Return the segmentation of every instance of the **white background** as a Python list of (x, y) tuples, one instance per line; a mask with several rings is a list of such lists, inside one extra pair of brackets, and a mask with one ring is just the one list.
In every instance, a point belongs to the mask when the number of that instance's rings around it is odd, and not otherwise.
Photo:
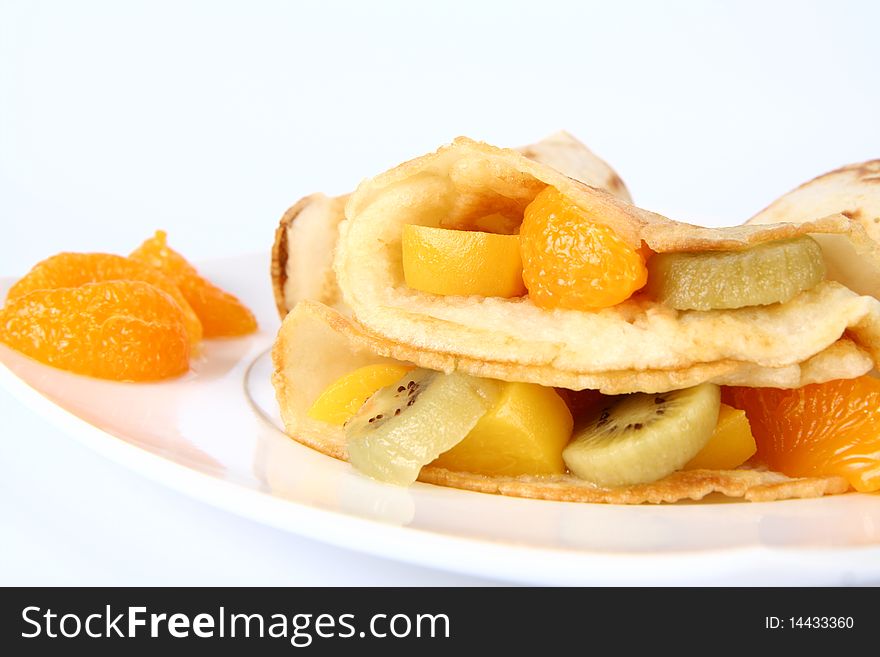
[[(880, 156), (880, 80), (877, 41), (880, 11), (874, 2), (442, 2), (2, 2), (0, 22), (0, 275), (20, 275), (37, 260), (60, 250), (127, 252), (159, 226), (169, 230), (173, 245), (192, 259), (268, 250), (277, 218), (299, 197), (313, 191), (346, 192), (361, 179), (463, 134), (502, 145), (523, 144), (565, 127), (619, 170), (638, 204), (677, 218), (702, 223), (739, 223), (793, 186), (839, 165)], [(323, 546), (223, 514), (138, 478), (91, 454), (0, 393), (0, 583), (460, 584), (480, 581), (394, 563)]]

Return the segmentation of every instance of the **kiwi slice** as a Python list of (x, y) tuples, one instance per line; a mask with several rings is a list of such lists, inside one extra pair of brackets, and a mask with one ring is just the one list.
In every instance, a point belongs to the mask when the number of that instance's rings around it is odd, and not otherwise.
[(718, 386), (706, 383), (692, 388), (656, 394), (636, 393), (618, 397), (587, 418), (585, 424), (575, 430), (572, 440), (563, 451), (563, 458), (570, 471), (578, 477), (605, 487), (611, 487), (654, 482), (681, 468), (705, 446), (714, 432), (720, 410), (720, 391)]
[(464, 439), (482, 416), (490, 409), (499, 393), (498, 382), (457, 373), (447, 374), (425, 369), (413, 369), (397, 382), (374, 393), (345, 425), (349, 458), (354, 467), (375, 479), (401, 485), (409, 485), (417, 479), (421, 468)]
[(825, 276), (825, 265), (818, 242), (807, 236), (768, 242), (739, 251), (720, 251), (663, 253), (652, 256), (648, 262), (648, 282), (645, 289), (652, 296), (663, 303), (679, 310), (696, 310), (729, 309), (786, 302), (802, 291), (817, 285)]

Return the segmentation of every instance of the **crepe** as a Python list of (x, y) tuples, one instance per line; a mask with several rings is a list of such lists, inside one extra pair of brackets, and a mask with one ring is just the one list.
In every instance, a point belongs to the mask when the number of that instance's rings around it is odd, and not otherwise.
[[(862, 226), (867, 237), (880, 245), (880, 159), (848, 165), (817, 177), (776, 200), (749, 220), (748, 224), (769, 224), (783, 222), (801, 223), (833, 213), (841, 213)], [(854, 291), (880, 298), (880, 268), (875, 257), (866, 257), (856, 249), (848, 240), (832, 235), (815, 236), (822, 247), (831, 278), (841, 282)]]
[[(459, 138), (452, 146), (408, 163), (365, 183), (347, 200), (346, 219), (339, 217), (346, 199), (311, 198), (289, 213), (307, 228), (296, 234), (286, 227), (288, 242), (309, 239), (308, 226), (333, 225), (331, 245), (340, 224), (335, 276), (329, 275), (335, 295), (324, 297), (345, 313), (315, 301), (303, 300), (286, 316), (273, 350), (273, 380), (287, 433), (298, 441), (334, 458), (347, 459), (344, 428), (309, 418), (308, 409), (331, 382), (361, 366), (383, 362), (401, 362), (446, 372), (458, 370), (477, 376), (578, 389), (593, 388), (610, 394), (678, 389), (708, 381), (720, 384), (784, 387), (862, 375), (880, 361), (880, 302), (831, 279), (783, 304), (726, 311), (678, 312), (639, 296), (616, 307), (597, 312), (545, 311), (522, 299), (432, 296), (406, 288), (400, 266), (400, 229), (405, 222), (468, 229), (472, 220), (497, 211), (514, 217), (547, 183), (555, 186), (637, 248), (644, 240), (655, 252), (741, 248), (759, 242), (806, 234), (842, 241), (868, 264), (880, 261), (866, 228), (856, 217), (838, 213), (797, 224), (710, 229), (679, 223), (630, 205), (621, 193), (618, 198), (573, 180), (517, 153)], [(637, 504), (697, 500), (714, 493), (755, 502), (843, 493), (850, 487), (842, 477), (791, 478), (750, 464), (729, 471), (682, 470), (649, 484), (604, 488), (570, 475), (538, 476), (483, 475), (426, 465), (420, 472), (420, 481), (476, 491), (548, 500)], [(320, 284), (299, 299), (320, 299), (328, 288)]]
[[(285, 212), (276, 231), (272, 254), (271, 274), (276, 305), (282, 318), (302, 299), (316, 300), (335, 308), (345, 311), (332, 266), (339, 225), (344, 218), (344, 209), (350, 195), (331, 197), (318, 193), (302, 198)], [(630, 194), (620, 177), (610, 166), (569, 133), (561, 131), (536, 143), (516, 149), (524, 156), (552, 167), (565, 175), (606, 191), (627, 202), (631, 202)]]
[(341, 309), (342, 303), (332, 266), (339, 224), (344, 218), (344, 208), (349, 196), (329, 197), (321, 193), (315, 193), (301, 199), (287, 210), (282, 217), (276, 230), (272, 254), (271, 272), (274, 297), (279, 314), (282, 319), (300, 300), (312, 299)]
[(808, 383), (861, 376), (880, 361), (880, 302), (830, 279), (782, 304), (715, 311), (677, 311), (638, 294), (622, 304), (594, 312), (536, 307), (527, 297), (514, 299), (431, 295), (406, 287), (401, 264), (401, 231), (406, 223), (467, 229), (480, 217), (494, 212), (516, 217), (547, 184), (553, 186), (636, 249), (644, 242), (655, 252), (736, 249), (766, 241), (807, 234), (830, 235), (847, 243), (853, 251), (880, 267), (880, 253), (860, 223), (840, 214), (799, 224), (760, 225), (713, 229), (683, 224), (637, 207), (510, 150), (462, 138), (436, 152), (401, 165), (362, 184), (347, 202), (334, 265), (339, 289), (358, 324), (377, 338), (398, 345), (406, 359), (422, 367), (573, 389), (593, 388), (609, 394), (668, 391), (708, 381), (751, 386), (799, 387)]
[[(347, 460), (344, 428), (308, 418), (307, 411), (318, 396), (332, 381), (358, 367), (388, 361), (390, 355), (405, 362), (408, 348), (376, 337), (366, 332), (349, 318), (317, 302), (303, 301), (285, 317), (273, 350), (274, 373), (273, 382), (287, 433), (300, 443), (337, 459)], [(848, 482), (840, 477), (793, 478), (765, 470), (746, 468), (725, 471), (709, 470), (678, 471), (654, 483), (614, 488), (604, 488), (570, 475), (544, 476), (493, 476), (464, 472), (456, 472), (429, 465), (422, 468), (419, 481), (480, 492), (559, 501), (627, 504), (673, 502), (687, 499), (698, 500), (712, 493), (754, 501), (764, 501), (842, 493), (848, 490)]]

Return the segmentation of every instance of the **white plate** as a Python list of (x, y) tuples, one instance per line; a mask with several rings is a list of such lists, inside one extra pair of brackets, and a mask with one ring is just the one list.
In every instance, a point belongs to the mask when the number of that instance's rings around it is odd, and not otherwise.
[(40, 365), (0, 345), (0, 383), (64, 431), (108, 457), (174, 489), (234, 513), (336, 545), (414, 563), (519, 582), (550, 584), (880, 584), (880, 495), (849, 494), (820, 499), (757, 503), (723, 501), (657, 506), (591, 505), (516, 499), (418, 484), (406, 489), (379, 484), (352, 471), (350, 467), (295, 443), (283, 434), (269, 379), (271, 365), (267, 353), (278, 325), (272, 302), (265, 255), (210, 262), (202, 266), (207, 275), (241, 296), (256, 312), (262, 325), (258, 335), (236, 340), (207, 342), (204, 355), (185, 378), (159, 384), (122, 384), (85, 378)]

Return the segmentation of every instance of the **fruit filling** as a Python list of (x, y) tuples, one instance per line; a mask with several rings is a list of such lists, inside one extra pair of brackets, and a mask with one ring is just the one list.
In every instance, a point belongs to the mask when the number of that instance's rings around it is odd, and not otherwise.
[(654, 255), (648, 262), (648, 281), (646, 292), (654, 298), (671, 307), (682, 310), (698, 310), (729, 309), (770, 304), (788, 301), (800, 292), (812, 288), (824, 279), (826, 271), (821, 249), (816, 241), (807, 236), (768, 242), (740, 251), (710, 251), (694, 253), (664, 253)]
[(852, 487), (861, 492), (874, 492), (880, 490), (880, 380), (868, 375), (856, 379), (832, 381), (791, 390), (734, 387), (724, 389), (726, 403), (745, 411), (757, 443), (757, 460), (774, 470), (795, 477), (839, 475), (847, 479)]
[(390, 385), (403, 377), (412, 367), (394, 364), (376, 364), (362, 367), (343, 376), (326, 388), (310, 408), (307, 414), (313, 419), (336, 425), (343, 426), (376, 391)]
[(415, 225), (406, 225), (403, 230), (402, 241), (403, 269), (406, 283), (410, 288), (439, 295), (478, 295), (486, 297), (514, 297), (523, 295), (526, 291), (523, 281), (519, 236), (496, 234), (486, 232), (456, 230)]
[(676, 391), (607, 396), (594, 391), (571, 391), (518, 382), (506, 382), (385, 363), (360, 368), (333, 382), (316, 400), (308, 413), (311, 418), (344, 427), (350, 459), (354, 467), (379, 480), (404, 485), (414, 482), (425, 465), (487, 476), (555, 476), (570, 474), (604, 488), (649, 484), (680, 470), (733, 470), (748, 463), (750, 467), (763, 466), (793, 477), (841, 475), (859, 492), (880, 491), (880, 380), (870, 377), (812, 385), (795, 390), (724, 387), (708, 383)]
[(526, 207), (520, 231), (523, 266), (523, 277), (531, 300), (541, 308), (567, 308), (583, 310), (601, 309), (619, 304), (646, 284), (647, 272), (643, 256), (625, 242), (609, 227), (596, 221), (554, 187), (548, 186)]
[(444, 374), (429, 370), (415, 369), (394, 383), (375, 392), (345, 425), (348, 453), (353, 466), (376, 479), (403, 485), (411, 484), (416, 480), (422, 467), (462, 441), (492, 406), (498, 394), (497, 382), (472, 377), (460, 373)]
[(439, 456), (434, 465), (455, 471), (463, 471), (491, 475), (541, 475), (562, 474), (566, 471), (561, 452), (571, 437), (573, 422), (571, 413), (563, 400), (555, 390), (535, 384), (500, 382), (500, 391), (493, 405), (461, 442)]
[(821, 282), (827, 273), (819, 243), (807, 236), (772, 241), (737, 250), (653, 253), (645, 244), (635, 249), (610, 228), (553, 187), (549, 185), (526, 206), (518, 230), (511, 217), (495, 214), (474, 220), (471, 225), (482, 230), (454, 230), (413, 225), (403, 226), (402, 257), (405, 281), (410, 288), (439, 295), (474, 295), (511, 298), (527, 294), (535, 305), (547, 309), (564, 308), (588, 311), (615, 306), (643, 289), (647, 296), (674, 309), (705, 311), (784, 303)]
[(641, 484), (654, 482), (682, 468), (708, 444), (715, 430), (719, 416), (720, 394), (718, 386), (709, 383), (687, 389), (656, 394), (636, 393), (619, 397), (595, 411), (582, 426), (578, 428), (563, 454), (566, 465), (576, 476), (606, 487)]
[(694, 469), (727, 470), (734, 469), (746, 462), (755, 454), (757, 448), (746, 413), (723, 403), (721, 403), (717, 424), (707, 444), (683, 468), (687, 470)]

